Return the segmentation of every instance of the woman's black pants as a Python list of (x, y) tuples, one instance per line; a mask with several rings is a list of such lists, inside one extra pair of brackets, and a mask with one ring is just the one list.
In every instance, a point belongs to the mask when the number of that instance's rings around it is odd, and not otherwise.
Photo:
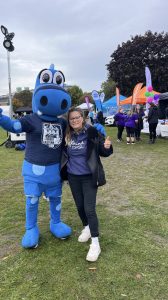
[(149, 131), (150, 135), (149, 133), (150, 139), (151, 141), (152, 139), (155, 140), (156, 138), (156, 131), (157, 123), (152, 123), (150, 124), (149, 125)]
[(93, 186), (92, 179), (92, 175), (78, 175), (68, 174), (68, 179), (72, 194), (78, 211), (78, 213), (82, 222), (83, 226), (85, 226), (89, 225), (92, 237), (97, 237), (99, 236), (98, 225), (98, 220), (96, 212), (96, 203), (97, 187)]
[(118, 125), (118, 132), (117, 137), (120, 141), (122, 139), (122, 135), (124, 128), (124, 126)]

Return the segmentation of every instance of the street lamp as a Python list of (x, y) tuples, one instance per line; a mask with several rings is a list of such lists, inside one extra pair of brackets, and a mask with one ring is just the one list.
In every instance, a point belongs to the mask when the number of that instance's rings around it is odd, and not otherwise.
[(13, 38), (15, 34), (12, 32), (13, 33), (8, 33), (8, 29), (5, 26), (1, 25), (1, 32), (2, 32), (4, 36), (4, 40), (3, 45), (6, 50), (7, 50), (7, 54), (8, 70), (8, 77), (9, 93), (9, 100), (10, 111), (9, 113), (11, 118), (13, 115), (12, 98), (11, 91), (11, 83), (10, 66), (10, 52), (14, 51), (14, 47), (12, 41)]

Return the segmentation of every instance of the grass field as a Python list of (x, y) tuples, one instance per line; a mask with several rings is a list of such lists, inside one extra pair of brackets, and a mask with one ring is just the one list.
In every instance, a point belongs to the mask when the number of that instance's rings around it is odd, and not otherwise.
[[(81, 244), (76, 241), (82, 227), (73, 202), (68, 185), (63, 187), (63, 208), (62, 219), (73, 228), (73, 235), (67, 240), (61, 241), (54, 238), (49, 231), (49, 214), (48, 203), (41, 198), (39, 214), (39, 224), (41, 235), (39, 247), (34, 250), (26, 250), (21, 248), (20, 243), (24, 231), (25, 213), (25, 203), (21, 173), (21, 168), (24, 152), (17, 151), (0, 147), (0, 261), (0, 299), (7, 300), (18, 300), (22, 299), (37, 300), (53, 299), (68, 300), (89, 300), (93, 299), (108, 300), (118, 300), (122, 299), (137, 300), (168, 300), (168, 139), (158, 139), (155, 145), (147, 144), (148, 135), (142, 135), (143, 141), (133, 145), (128, 145), (124, 142), (116, 143), (116, 128), (108, 128), (107, 130), (113, 141), (114, 153), (111, 157), (103, 159), (107, 180), (107, 184), (99, 189), (98, 195), (97, 208), (100, 224), (101, 235), (100, 240), (102, 251), (100, 258), (96, 263), (88, 263), (85, 259), (90, 243)], [(6, 137), (5, 131), (0, 130), (0, 144)]]

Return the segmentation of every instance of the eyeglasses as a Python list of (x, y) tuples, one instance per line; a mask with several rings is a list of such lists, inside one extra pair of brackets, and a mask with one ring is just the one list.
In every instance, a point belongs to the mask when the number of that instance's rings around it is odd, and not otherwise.
[(70, 120), (68, 121), (73, 121), (78, 120), (83, 116), (77, 116), (73, 118), (68, 119)]

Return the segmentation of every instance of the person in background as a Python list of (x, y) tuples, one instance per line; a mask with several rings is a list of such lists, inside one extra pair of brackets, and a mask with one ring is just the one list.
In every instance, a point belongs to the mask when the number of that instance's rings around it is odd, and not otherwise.
[(100, 123), (99, 123), (97, 119), (96, 119), (95, 123), (93, 124), (93, 128), (94, 126), (105, 138), (106, 134), (106, 131), (104, 126)]
[(97, 113), (97, 117), (96, 120), (97, 118), (97, 123), (101, 123), (99, 124), (104, 125), (104, 120), (103, 113), (104, 112), (100, 111)]
[(133, 110), (129, 110), (131, 111), (128, 111), (127, 116), (125, 118), (125, 124), (127, 135), (127, 144), (135, 144), (135, 130), (136, 124), (138, 121), (138, 117), (136, 113)]
[(92, 125), (91, 120), (89, 116), (89, 113), (85, 113), (84, 116), (85, 122), (90, 125), (91, 125), (97, 129), (102, 135), (106, 136), (106, 132), (105, 127), (101, 124), (97, 122), (97, 119)]
[(89, 112), (89, 116), (92, 126), (94, 123), (94, 114), (92, 108)]
[(159, 117), (158, 113), (158, 109), (156, 105), (154, 103), (150, 103), (150, 106), (148, 114), (149, 131), (149, 143), (151, 144), (155, 143), (156, 137), (156, 129), (158, 122)]
[(145, 115), (142, 107), (140, 107), (139, 103), (136, 107), (135, 112), (137, 114), (138, 118), (138, 122), (136, 124), (135, 131), (135, 135), (136, 141), (140, 141), (141, 140), (140, 135), (141, 135), (141, 131), (143, 128), (143, 119), (144, 115)]
[(96, 212), (96, 196), (98, 188), (106, 183), (104, 170), (99, 156), (107, 157), (113, 153), (112, 145), (109, 137), (106, 138), (98, 132), (96, 128), (86, 123), (81, 108), (72, 107), (68, 113), (68, 121), (65, 139), (66, 144), (65, 149), (63, 152), (61, 168), (62, 179), (68, 179), (71, 190), (78, 212), (80, 218), (84, 227), (78, 239), (78, 241), (82, 243), (87, 242), (91, 237), (91, 243), (89, 251), (86, 257), (87, 261), (93, 262), (97, 260), (101, 252), (99, 241), (99, 235), (98, 220)]
[(118, 129), (117, 138), (117, 142), (121, 142), (122, 140), (122, 134), (124, 129), (125, 123), (125, 114), (123, 113), (123, 109), (121, 106), (118, 110), (117, 114), (115, 114), (114, 119)]
[(165, 110), (165, 118), (168, 119), (168, 105)]

